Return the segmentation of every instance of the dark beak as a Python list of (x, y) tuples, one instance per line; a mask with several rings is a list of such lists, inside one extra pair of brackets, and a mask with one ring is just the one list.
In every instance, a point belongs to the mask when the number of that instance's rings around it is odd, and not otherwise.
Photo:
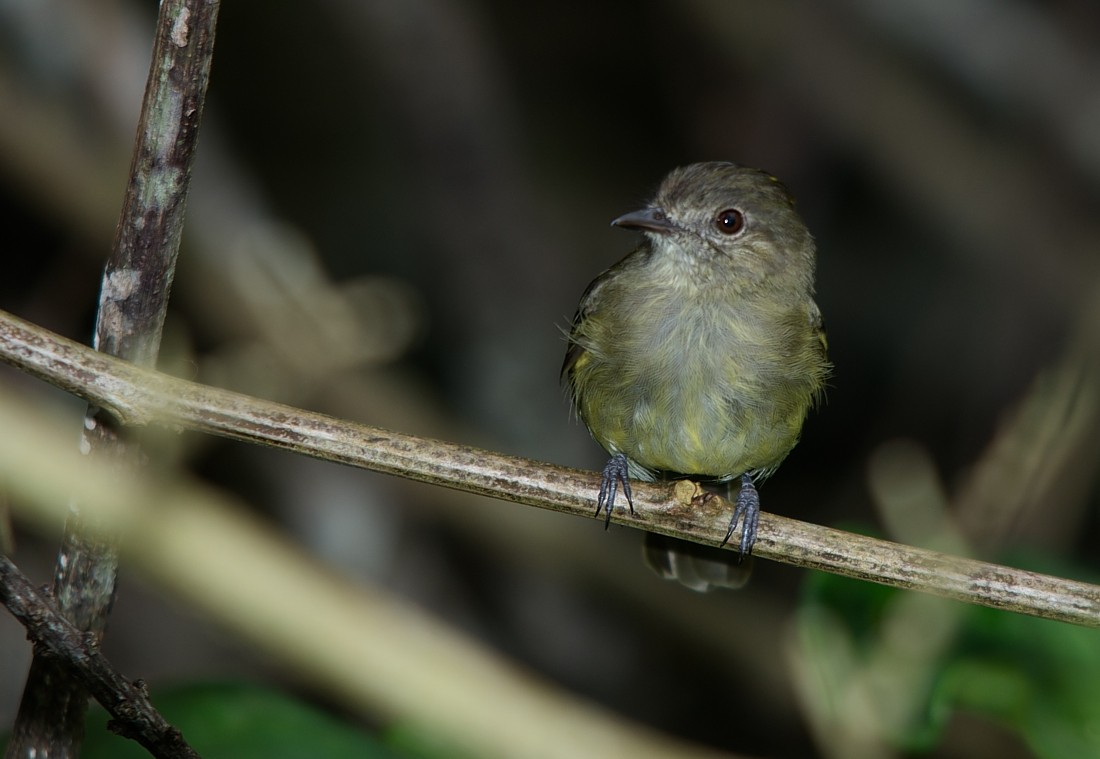
[(663, 211), (658, 208), (648, 208), (643, 210), (627, 213), (613, 220), (610, 225), (631, 229), (635, 229), (662, 234), (667, 234), (675, 228), (665, 215)]

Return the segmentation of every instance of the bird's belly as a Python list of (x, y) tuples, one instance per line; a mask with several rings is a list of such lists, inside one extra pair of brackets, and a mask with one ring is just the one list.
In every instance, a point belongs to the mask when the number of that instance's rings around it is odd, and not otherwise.
[(724, 479), (749, 471), (772, 468), (780, 462), (794, 444), (801, 420), (785, 419), (767, 404), (748, 404), (739, 398), (705, 389), (697, 391), (683, 390), (662, 396), (642, 397), (630, 411), (622, 441), (626, 455), (647, 469), (714, 477)]
[(621, 385), (616, 392), (602, 393), (598, 403), (582, 404), (582, 415), (604, 448), (623, 453), (639, 466), (648, 470), (726, 479), (747, 472), (774, 469), (794, 445), (811, 400), (807, 389), (803, 399), (790, 403), (790, 392), (784, 393), (785, 402), (778, 403), (769, 398), (769, 391), (747, 366), (738, 366), (735, 357), (699, 358), (707, 353), (697, 353), (683, 362), (660, 362), (650, 353), (646, 361), (606, 368), (607, 376), (599, 381)]

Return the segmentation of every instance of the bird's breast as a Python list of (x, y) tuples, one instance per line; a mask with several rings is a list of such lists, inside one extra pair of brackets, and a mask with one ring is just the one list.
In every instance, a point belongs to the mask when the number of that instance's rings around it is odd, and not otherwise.
[(590, 356), (574, 386), (601, 388), (599, 392), (578, 394), (580, 412), (594, 435), (607, 449), (621, 452), (645, 469), (723, 478), (777, 466), (794, 444), (815, 390), (788, 358), (799, 347), (785, 344), (794, 340), (782, 314), (742, 300), (733, 291), (696, 288), (651, 287), (634, 289), (625, 297), (613, 299), (623, 307), (598, 316), (607, 328), (597, 354)]

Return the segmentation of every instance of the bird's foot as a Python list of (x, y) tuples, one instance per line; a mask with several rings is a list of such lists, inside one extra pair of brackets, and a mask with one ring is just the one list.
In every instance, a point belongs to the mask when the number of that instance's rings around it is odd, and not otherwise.
[(735, 507), (727, 533), (720, 545), (724, 546), (732, 536), (743, 516), (742, 531), (739, 546), (741, 560), (750, 555), (755, 542), (760, 512), (760, 501), (758, 492), (750, 476), (746, 474), (741, 476), (741, 485), (735, 501)]
[(617, 493), (620, 485), (627, 500), (631, 515), (634, 514), (629, 478), (627, 457), (621, 453), (613, 455), (603, 469), (597, 507), (595, 514), (596, 518), (606, 508), (605, 530), (608, 528)]

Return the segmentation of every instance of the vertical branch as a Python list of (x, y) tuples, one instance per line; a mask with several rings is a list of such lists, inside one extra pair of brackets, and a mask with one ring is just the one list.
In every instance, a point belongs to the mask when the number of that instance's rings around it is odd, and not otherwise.
[[(94, 343), (96, 349), (150, 368), (156, 362), (179, 246), (192, 164), (209, 75), (219, 0), (162, 0), (149, 73), (125, 197), (112, 251), (103, 275)], [(75, 498), (59, 552), (52, 589), (57, 607), (75, 626), (101, 639), (114, 596), (117, 572), (118, 540), (81, 515), (79, 497)], [(6, 756), (10, 759), (39, 756), (61, 759), (78, 755), (88, 695), (83, 685), (55, 660), (35, 654)], [(97, 407), (88, 407), (80, 449), (104, 466), (124, 472), (137, 465), (137, 447), (122, 438), (114, 421)]]
[(131, 166), (128, 186), (111, 256), (106, 266), (102, 284), (94, 348), (147, 367), (155, 364), (182, 232), (187, 194), (214, 42), (214, 28), (219, 0), (166, 0), (161, 8), (152, 63)]

